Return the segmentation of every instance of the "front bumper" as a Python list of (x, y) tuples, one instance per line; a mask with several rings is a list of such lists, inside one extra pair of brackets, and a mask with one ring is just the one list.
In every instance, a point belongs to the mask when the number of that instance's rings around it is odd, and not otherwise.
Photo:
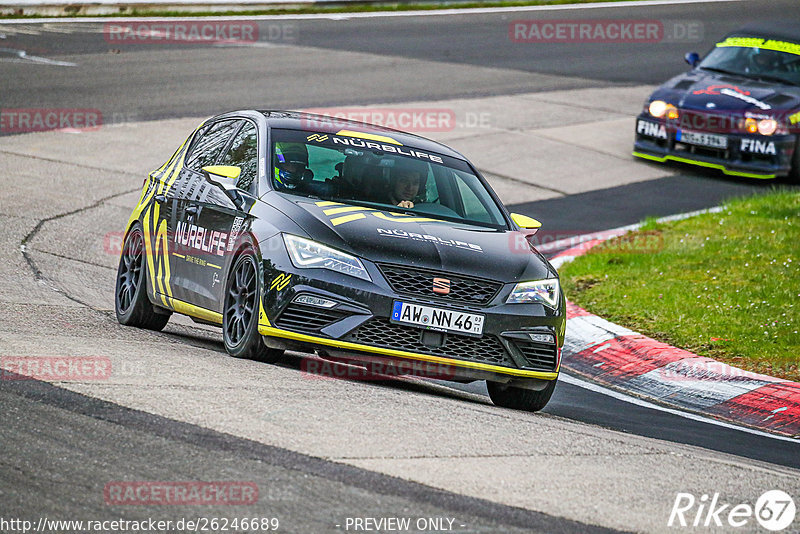
[(735, 133), (714, 134), (724, 136), (728, 143), (726, 148), (715, 148), (681, 142), (679, 129), (665, 127), (663, 122), (643, 113), (637, 119), (633, 156), (659, 162), (672, 161), (716, 169), (727, 175), (751, 178), (770, 179), (785, 176), (790, 173), (792, 157), (796, 146), (796, 134), (766, 136)]
[[(490, 380), (538, 389), (558, 376), (566, 321), (562, 294), (559, 310), (555, 311), (539, 304), (504, 304), (514, 284), (498, 284), (498, 290), (483, 304), (449, 301), (445, 298), (396, 291), (384, 274), (386, 267), (362, 260), (373, 281), (368, 281), (322, 269), (296, 269), (281, 249), (282, 243), (262, 244), (262, 248), (279, 252), (263, 262), (264, 289), (258, 330), (270, 347), (312, 349), (327, 357), (366, 364), (379, 363), (403, 374), (419, 374), (456, 380)], [(479, 337), (450, 333), (442, 333), (390, 322), (393, 304), (397, 300), (459, 311), (485, 315), (483, 334)], [(337, 302), (333, 308), (321, 308), (295, 302), (299, 295), (309, 295)], [(534, 342), (530, 338), (532, 333), (553, 335), (554, 344)]]

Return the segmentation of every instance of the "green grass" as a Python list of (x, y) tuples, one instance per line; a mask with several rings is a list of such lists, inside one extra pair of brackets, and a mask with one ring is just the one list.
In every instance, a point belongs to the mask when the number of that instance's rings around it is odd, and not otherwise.
[(725, 205), (722, 213), (706, 214), (676, 222), (660, 224), (649, 218), (642, 230), (599, 245), (561, 270), (562, 285), (568, 299), (598, 315), (664, 342), (749, 370), (800, 382), (800, 227), (800, 193), (789, 190), (774, 190), (768, 194), (732, 200)]
[(69, 17), (179, 17), (184, 18), (214, 16), (242, 16), (308, 14), (327, 14), (387, 11), (391, 12), (404, 11), (498, 7), (514, 7), (544, 5), (556, 5), (604, 2), (616, 2), (625, 0), (524, 0), (468, 1), (418, 2), (413, 1), (403, 2), (381, 2), (377, 3), (367, 2), (339, 3), (332, 2), (333, 5), (311, 4), (313, 5), (291, 4), (281, 7), (257, 10), (234, 10), (184, 11), (180, 10), (170, 11), (154, 9), (130, 9), (124, 6), (118, 13), (97, 15), (81, 13), (77, 11), (79, 3), (69, 12), (61, 15), (14, 14), (0, 15), (0, 19), (36, 18)]

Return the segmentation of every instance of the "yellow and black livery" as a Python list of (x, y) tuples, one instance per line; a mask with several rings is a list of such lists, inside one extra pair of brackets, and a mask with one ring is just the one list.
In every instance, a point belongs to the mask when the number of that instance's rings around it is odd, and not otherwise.
[[(174, 311), (222, 327), (226, 350), (235, 356), (275, 361), (288, 349), (317, 352), (320, 356), (349, 363), (461, 381), (487, 380), (492, 399), (500, 405), (529, 410), (542, 409), (552, 394), (558, 376), (566, 323), (564, 300), (554, 268), (526, 240), (540, 225), (532, 218), (508, 213), (480, 174), (462, 155), (445, 146), (420, 137), (380, 127), (301, 113), (250, 110), (224, 114), (203, 122), (163, 166), (149, 175), (128, 223), (115, 292), (117, 317), (123, 324), (160, 330)], [(413, 198), (401, 206), (390, 203), (392, 188), (410, 176), (418, 178)]]

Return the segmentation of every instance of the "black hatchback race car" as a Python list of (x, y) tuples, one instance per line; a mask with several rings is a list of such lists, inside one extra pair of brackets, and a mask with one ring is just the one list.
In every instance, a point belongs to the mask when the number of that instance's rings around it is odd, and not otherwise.
[(753, 24), (729, 33), (701, 61), (697, 53), (686, 54), (686, 61), (694, 68), (687, 73), (674, 77), (651, 94), (636, 122), (634, 156), (658, 162), (674, 161), (718, 169), (729, 175), (757, 178), (789, 177), (791, 181), (800, 182), (800, 24), (796, 21), (792, 23)]
[(122, 324), (159, 330), (174, 311), (198, 321), (222, 326), (225, 348), (233, 356), (276, 361), (286, 349), (315, 351), (322, 357), (394, 374), (413, 374), (466, 382), (486, 379), (492, 401), (501, 406), (530, 410), (543, 409), (555, 389), (565, 331), (565, 303), (556, 271), (528, 240), (540, 223), (526, 216), (509, 214), (476, 169), (460, 154), (431, 140), (376, 126), (301, 113), (270, 111), (240, 111), (217, 116), (203, 123), (161, 168), (151, 173), (127, 225), (116, 285), (116, 315)]

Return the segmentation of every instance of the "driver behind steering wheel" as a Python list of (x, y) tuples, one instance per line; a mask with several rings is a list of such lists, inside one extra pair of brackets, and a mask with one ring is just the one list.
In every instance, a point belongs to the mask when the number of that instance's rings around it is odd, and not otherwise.
[(782, 62), (779, 55), (769, 50), (760, 49), (756, 49), (749, 58), (750, 62), (748, 72), (770, 74), (768, 73), (784, 70)]
[(275, 158), (274, 177), (276, 189), (282, 189), (295, 190), (301, 187), (306, 182), (313, 178), (313, 175), (308, 167), (308, 163), (309, 159), (306, 145), (302, 143), (286, 142), (276, 142), (275, 147)]
[(414, 208), (414, 202), (420, 202), (424, 201), (427, 178), (426, 170), (422, 164), (410, 165), (406, 164), (392, 169), (388, 186), (388, 203), (404, 208), (410, 209)]

